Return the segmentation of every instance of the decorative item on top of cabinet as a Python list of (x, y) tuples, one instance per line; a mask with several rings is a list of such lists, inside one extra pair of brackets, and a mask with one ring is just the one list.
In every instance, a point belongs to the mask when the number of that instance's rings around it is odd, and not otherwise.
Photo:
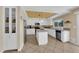
[(72, 23), (68, 20), (66, 21), (64, 22), (66, 23)]

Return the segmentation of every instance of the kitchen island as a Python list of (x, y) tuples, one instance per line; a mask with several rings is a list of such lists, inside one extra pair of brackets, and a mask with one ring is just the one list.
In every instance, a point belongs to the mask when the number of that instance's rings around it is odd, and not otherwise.
[(48, 32), (45, 30), (37, 29), (36, 32), (36, 38), (39, 45), (46, 45), (48, 42)]

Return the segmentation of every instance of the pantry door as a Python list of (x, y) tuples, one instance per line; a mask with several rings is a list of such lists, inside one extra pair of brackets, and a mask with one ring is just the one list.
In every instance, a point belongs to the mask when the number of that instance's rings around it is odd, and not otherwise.
[(7, 7), (3, 8), (4, 10), (4, 42), (3, 40), (4, 44), (4, 50), (17, 49), (17, 12), (16, 7)]

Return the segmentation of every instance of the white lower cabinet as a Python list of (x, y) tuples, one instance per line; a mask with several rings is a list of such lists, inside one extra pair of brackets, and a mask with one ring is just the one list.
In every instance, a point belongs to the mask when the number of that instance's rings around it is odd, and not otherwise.
[(65, 30), (61, 31), (61, 41), (64, 42), (68, 42), (70, 38), (70, 35), (68, 30)]
[(45, 29), (48, 33), (49, 35), (55, 38), (56, 38), (56, 31), (53, 29)]
[[(61, 35), (60, 33), (61, 39), (59, 39), (63, 42), (68, 42), (70, 39), (70, 34), (68, 30), (61, 30)], [(54, 29), (45, 29), (48, 33), (49, 35), (55, 38), (56, 38), (56, 30)]]
[(39, 45), (46, 45), (48, 42), (48, 32), (44, 30), (37, 30), (36, 33), (36, 38)]
[(55, 39), (56, 37), (56, 31), (55, 30), (51, 30), (50, 34), (51, 32), (51, 37), (52, 35)]
[(35, 29), (26, 29), (26, 34), (29, 35), (34, 35), (35, 33)]
[(56, 33), (54, 29), (49, 29), (48, 32), (49, 35), (55, 38), (56, 38)]

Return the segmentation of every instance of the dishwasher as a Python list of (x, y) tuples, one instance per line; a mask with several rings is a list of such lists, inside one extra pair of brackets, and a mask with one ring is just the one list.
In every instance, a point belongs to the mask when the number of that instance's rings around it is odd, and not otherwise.
[(61, 30), (56, 30), (56, 39), (60, 41), (61, 41)]

